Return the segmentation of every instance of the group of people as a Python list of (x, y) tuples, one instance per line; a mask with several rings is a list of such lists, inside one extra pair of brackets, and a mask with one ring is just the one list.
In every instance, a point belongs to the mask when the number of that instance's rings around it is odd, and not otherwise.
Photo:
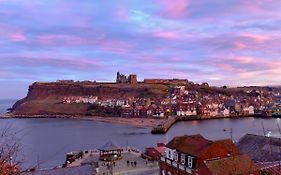
[[(108, 163), (104, 163), (101, 165), (109, 167), (111, 163), (109, 161)], [(112, 165), (115, 166), (116, 164), (116, 162), (112, 162)]]
[(130, 166), (131, 164), (131, 167), (136, 167), (137, 166), (137, 162), (135, 161), (131, 161), (127, 160), (127, 166)]

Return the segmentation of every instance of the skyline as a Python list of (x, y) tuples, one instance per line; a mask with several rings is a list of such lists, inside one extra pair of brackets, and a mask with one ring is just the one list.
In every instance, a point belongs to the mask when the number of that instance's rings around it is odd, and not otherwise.
[(36, 81), (54, 81), (60, 79), (114, 81), (117, 71), (127, 74), (133, 73), (138, 75), (139, 80), (146, 78), (185, 78), (197, 83), (204, 82), (219, 86), (268, 85), (281, 85), (281, 69), (280, 45), (281, 41), (281, 1), (275, 0), (254, 0), (247, 2), (240, 0), (222, 0), (198, 2), (194, 0), (154, 0), (149, 3), (139, 0), (128, 0), (97, 2), (86, 0), (81, 1), (69, 0), (31, 0), (27, 1), (19, 0), (0, 0), (0, 57), (1, 63), (0, 76), (1, 88), (0, 98), (20, 98), (26, 96), (28, 85)]

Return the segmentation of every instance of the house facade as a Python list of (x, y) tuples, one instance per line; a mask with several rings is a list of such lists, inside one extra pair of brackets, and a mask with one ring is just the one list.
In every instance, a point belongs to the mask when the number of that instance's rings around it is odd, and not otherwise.
[[(160, 165), (160, 174), (163, 175), (212, 175), (214, 170), (209, 168), (212, 164), (216, 164), (212, 161), (227, 161), (227, 165), (235, 164), (235, 162), (230, 162), (235, 159), (229, 159), (227, 158), (240, 156), (240, 151), (233, 143), (230, 139), (214, 141), (207, 140), (203, 136), (199, 135), (192, 135), (190, 136), (184, 136), (176, 137), (169, 142), (166, 146), (166, 155), (161, 157), (159, 167)], [(252, 166), (253, 174), (258, 175), (258, 169)], [(250, 171), (244, 170), (238, 172), (248, 172)], [(252, 165), (252, 160), (247, 159)], [(236, 158), (236, 160), (240, 158)]]

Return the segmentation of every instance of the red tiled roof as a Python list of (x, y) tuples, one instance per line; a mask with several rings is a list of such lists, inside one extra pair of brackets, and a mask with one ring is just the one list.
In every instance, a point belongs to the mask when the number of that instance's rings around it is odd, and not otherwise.
[(197, 135), (193, 135), (187, 136), (188, 135), (177, 137), (176, 137), (169, 142), (166, 146), (167, 147), (171, 149), (175, 149), (180, 152), (193, 155), (196, 156), (198, 156), (200, 152), (201, 151), (208, 146), (213, 143), (212, 141), (205, 139), (202, 135), (198, 134)]
[(167, 146), (163, 143), (157, 143), (157, 147), (164, 147)]
[(233, 141), (230, 139), (222, 139), (224, 140), (219, 140), (213, 141), (215, 142), (211, 145), (219, 145), (227, 149), (227, 151), (228, 149), (230, 153), (235, 154), (240, 154), (240, 151), (237, 146), (236, 147), (234, 143), (233, 145)]

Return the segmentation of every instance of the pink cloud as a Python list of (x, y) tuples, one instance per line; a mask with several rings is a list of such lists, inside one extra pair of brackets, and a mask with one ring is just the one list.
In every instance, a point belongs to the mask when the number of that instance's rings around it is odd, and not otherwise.
[(238, 77), (245, 78), (249, 78), (258, 79), (260, 75), (261, 76), (278, 76), (281, 72), (279, 68), (281, 65), (281, 60), (277, 59), (268, 60), (264, 58), (259, 57), (247, 56), (233, 56), (227, 57), (220, 59), (215, 59), (217, 60), (211, 64), (216, 67), (217, 67), (219, 71), (223, 71), (225, 72), (238, 74)]
[(116, 12), (115, 13), (119, 20), (120, 19), (125, 21), (129, 19), (129, 17), (125, 9), (123, 8), (118, 8)]
[(56, 45), (60, 44), (75, 45), (89, 44), (90, 41), (76, 36), (68, 35), (60, 35), (52, 34), (48, 35), (39, 36), (36, 40), (40, 43), (38, 44), (49, 45)]
[(7, 39), (13, 42), (17, 42), (26, 41), (27, 39), (27, 38), (24, 33), (22, 29), (11, 25), (6, 25), (0, 24), (0, 38), (2, 35), (2, 37)]
[(185, 15), (186, 15), (187, 8), (189, 4), (189, 0), (161, 0), (159, 1), (161, 5), (164, 9), (164, 15), (175, 18), (179, 18), (184, 16)]
[(87, 37), (81, 37), (73, 35), (64, 35), (52, 34), (50, 35), (45, 35), (37, 37), (37, 38), (34, 43), (37, 43), (41, 45), (50, 46), (60, 46), (64, 47), (73, 46), (84, 46), (84, 45), (97, 47), (96, 48), (99, 50), (106, 51), (116, 53), (126, 53), (130, 51), (134, 46), (134, 45), (127, 42), (128, 41), (113, 39), (108, 39), (102, 34), (99, 36), (94, 36), (86, 38)]
[(19, 32), (11, 34), (10, 33), (9, 38), (10, 40), (16, 42), (26, 41), (26, 39), (27, 39), (25, 35)]
[(43, 66), (58, 67), (66, 69), (75, 70), (91, 70), (94, 68), (100, 68), (102, 67), (102, 63), (96, 59), (82, 57), (65, 55), (60, 54), (48, 53), (39, 53), (41, 54), (33, 53), (26, 53), (22, 54), (1, 54), (0, 56), (6, 58), (2, 60), (2, 65), (13, 63), (13, 64), (17, 64), (19, 66), (31, 66), (29, 67), (38, 66)]
[(246, 38), (249, 38), (254, 40), (258, 43), (262, 43), (266, 41), (270, 40), (270, 37), (266, 36), (267, 35), (255, 34), (247, 33), (243, 33), (239, 35)]
[(224, 63), (220, 63), (216, 65), (217, 67), (223, 70), (232, 71), (233, 72), (237, 70), (230, 64)]
[(235, 47), (235, 48), (239, 49), (243, 49), (247, 48), (247, 45), (241, 42), (236, 42), (234, 43)]
[(175, 32), (154, 32), (152, 35), (155, 37), (166, 39), (175, 39), (179, 38), (179, 34)]
[[(261, 16), (266, 17), (281, 17), (280, 13), (279, 12), (279, 8), (275, 8), (278, 7), (281, 5), (280, 1), (276, 0), (252, 0), (250, 1), (243, 1), (240, 5), (241, 9), (242, 9), (248, 13), (250, 14), (254, 14), (261, 17)], [(275, 9), (277, 10), (274, 10)]]
[(251, 57), (241, 56), (237, 56), (239, 57), (234, 57), (226, 58), (226, 60), (229, 60), (237, 62), (241, 64), (248, 64), (253, 63), (260, 60), (259, 58)]

